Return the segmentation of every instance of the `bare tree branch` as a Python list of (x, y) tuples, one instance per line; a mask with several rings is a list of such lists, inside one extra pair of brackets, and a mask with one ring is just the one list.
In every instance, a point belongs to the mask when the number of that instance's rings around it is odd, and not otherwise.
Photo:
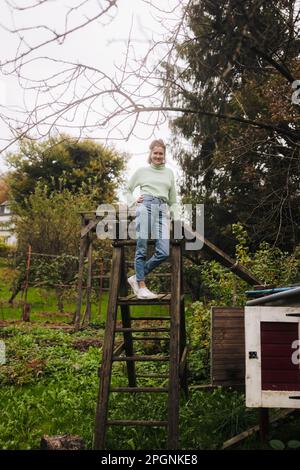
[[(244, 125), (263, 129), (292, 140), (297, 146), (300, 139), (299, 130), (284, 123), (277, 124), (248, 119), (240, 102), (241, 115), (217, 112), (212, 109), (197, 109), (181, 106), (171, 106), (167, 105), (168, 90), (176, 89), (179, 97), (189, 92), (182, 78), (185, 68), (184, 62), (179, 66), (176, 45), (197, 39), (191, 37), (185, 20), (193, 0), (139, 0), (145, 6), (145, 14), (151, 14), (157, 20), (158, 32), (143, 31), (145, 47), (141, 56), (135, 45), (141, 40), (135, 38), (134, 22), (132, 18), (127, 38), (119, 44), (123, 49), (123, 61), (116, 64), (113, 72), (106, 71), (104, 63), (101, 67), (75, 59), (65, 60), (53, 53), (54, 47), (63, 47), (79, 31), (83, 32), (100, 20), (111, 23), (116, 18), (119, 2), (115, 0), (104, 0), (91, 4), (90, 0), (77, 0), (73, 6), (64, 10), (63, 27), (62, 31), (44, 21), (34, 25), (17, 23), (24, 14), (41, 11), (54, 2), (47, 0), (33, 0), (26, 5), (16, 0), (4, 0), (17, 24), (12, 27), (0, 25), (8, 36), (19, 38), (14, 56), (1, 60), (0, 71), (4, 78), (17, 79), (20, 88), (23, 92), (23, 108), (10, 105), (0, 107), (0, 119), (10, 130), (12, 137), (3, 139), (2, 152), (7, 150), (20, 139), (26, 137), (35, 139), (68, 129), (78, 134), (110, 140), (127, 140), (138, 133), (139, 126), (149, 126), (149, 134), (153, 133), (173, 115), (190, 114), (238, 122)], [(271, 67), (286, 77), (289, 82), (294, 78), (284, 63), (260, 48), (256, 38), (256, 46), (250, 45), (256, 54), (268, 61)], [(237, 40), (233, 61), (238, 60), (241, 45), (255, 37), (251, 15), (244, 11), (245, 27)], [(228, 87), (224, 78), (230, 69), (229, 62), (218, 78), (219, 86)], [(33, 33), (41, 34), (41, 40), (31, 45)], [(286, 21), (293, 23), (300, 16), (298, 12)], [(176, 70), (176, 77), (170, 71), (173, 66)], [(162, 68), (166, 71), (162, 80)], [(112, 43), (119, 38), (111, 38)], [(87, 44), (88, 49), (95, 44)], [(38, 70), (38, 76), (32, 71)]]

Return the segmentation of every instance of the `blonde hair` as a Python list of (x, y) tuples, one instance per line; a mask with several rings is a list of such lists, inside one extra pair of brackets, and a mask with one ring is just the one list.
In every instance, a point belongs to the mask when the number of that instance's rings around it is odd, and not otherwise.
[(149, 147), (150, 151), (148, 158), (148, 160), (147, 160), (149, 164), (151, 163), (151, 159), (152, 151), (154, 147), (162, 147), (164, 150), (164, 164), (166, 161), (166, 146), (163, 140), (161, 139), (157, 139), (152, 141)]

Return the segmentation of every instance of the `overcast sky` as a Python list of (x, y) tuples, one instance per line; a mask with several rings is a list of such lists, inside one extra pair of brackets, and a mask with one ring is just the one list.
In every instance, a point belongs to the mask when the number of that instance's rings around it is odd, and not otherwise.
[[(126, 43), (130, 30), (135, 54), (141, 57), (145, 54), (149, 47), (149, 42), (152, 37), (161, 33), (161, 27), (153, 16), (153, 11), (142, 0), (119, 0), (118, 8), (112, 21), (106, 25), (95, 23), (69, 36), (62, 46), (53, 45), (45, 46), (39, 55), (59, 58), (96, 66), (106, 72), (109, 76), (113, 76), (118, 65), (123, 64), (126, 50)], [(23, 27), (42, 24), (46, 24), (60, 32), (63, 28), (66, 6), (74, 6), (74, 0), (52, 0), (47, 3), (46, 7), (19, 13), (12, 18), (8, 8), (3, 8), (1, 12), (1, 24), (11, 28), (14, 26)], [(128, 174), (131, 175), (136, 168), (146, 164), (148, 149), (152, 137), (148, 137), (152, 130), (147, 126), (139, 125), (135, 132), (136, 136), (131, 136), (128, 142), (122, 141), (113, 141), (114, 145), (121, 151), (125, 151), (133, 155), (128, 164)], [(12, 116), (17, 109), (24, 107), (24, 102), (30, 103), (35, 97), (28, 92), (25, 96), (15, 77), (0, 75), (0, 94), (1, 104), (9, 108)], [(2, 45), (2, 59), (14, 57), (17, 45), (16, 37), (1, 28), (0, 33), (0, 41)], [(55, 72), (56, 64), (37, 61), (29, 64), (26, 69), (27, 76), (34, 77), (41, 77), (46, 71)], [(33, 44), (44, 39), (44, 31), (37, 28), (30, 33), (26, 33), (26, 38)], [(155, 133), (155, 138), (163, 138), (167, 144), (171, 133), (166, 122)], [(3, 148), (3, 139), (9, 138), (10, 134), (5, 122), (0, 121), (0, 136)], [(91, 0), (87, 2), (88, 8), (85, 12), (90, 18), (97, 10), (96, 5), (98, 0)], [(167, 9), (177, 4), (177, 0), (162, 0), (156, 4)], [(168, 164), (177, 175), (178, 171), (177, 166), (171, 157), (172, 151), (168, 149)], [(37, 0), (14, 0), (16, 5), (33, 5)], [(95, 131), (87, 137), (103, 139), (103, 133)], [(0, 154), (0, 169), (5, 171), (4, 155)], [(71, 16), (74, 23), (82, 20), (82, 14)], [(83, 115), (77, 115), (75, 121), (79, 122), (83, 120)], [(68, 133), (76, 135), (72, 130), (68, 129)], [(106, 5), (104, 0), (101, 4)], [(75, 4), (81, 3), (77, 0)]]

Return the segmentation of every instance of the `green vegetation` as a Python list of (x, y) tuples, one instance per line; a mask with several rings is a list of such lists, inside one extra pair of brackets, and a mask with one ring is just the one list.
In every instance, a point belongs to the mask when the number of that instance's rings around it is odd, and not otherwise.
[[(101, 358), (101, 346), (103, 330), (89, 328), (81, 332), (73, 333), (32, 325), (24, 324), (2, 328), (1, 339), (5, 341), (7, 352), (7, 363), (0, 368), (1, 400), (0, 449), (21, 449), (38, 448), (41, 436), (45, 434), (52, 435), (70, 433), (82, 436), (88, 448), (92, 446), (93, 429), (98, 382), (97, 372)], [(239, 393), (220, 389), (210, 392), (201, 392), (191, 389), (189, 400), (181, 400), (180, 417), (181, 449), (220, 449), (225, 440), (257, 423), (257, 413), (245, 409), (243, 395)], [(164, 419), (166, 415), (166, 397), (155, 394), (150, 396), (119, 394), (112, 394), (110, 401), (110, 417), (117, 419), (125, 416), (130, 419), (142, 417), (146, 418)], [(119, 429), (112, 427), (107, 432), (107, 448), (112, 449), (163, 449), (165, 445), (165, 434), (163, 430), (128, 428)], [(291, 434), (290, 440), (296, 439), (299, 426), (295, 418), (289, 417), (282, 428), (276, 427), (272, 428), (272, 437), (286, 440), (287, 432)], [(113, 386), (126, 386), (126, 374), (123, 366), (118, 364), (114, 366)], [(260, 446), (255, 435), (240, 445), (241, 448), (256, 448)], [(157, 371), (157, 366), (142, 364), (143, 373)], [(143, 385), (148, 386), (154, 385), (153, 379), (144, 380)]]
[[(141, 113), (143, 126), (151, 121), (146, 99), (160, 107), (155, 95), (143, 96), (140, 79), (147, 88), (147, 80), (164, 94), (164, 109), (175, 110), (168, 116), (172, 132), (172, 154), (181, 169), (179, 183), (181, 203), (205, 204), (205, 236), (254, 273), (261, 282), (275, 286), (300, 283), (299, 104), (292, 99), (300, 72), (299, 47), (299, 7), (296, 1), (263, 2), (259, 0), (193, 1), (180, 3), (170, 13), (173, 17), (171, 24), (164, 9), (154, 7), (166, 39), (167, 52), (150, 74), (146, 55), (141, 69), (130, 65), (130, 54), (126, 54), (125, 68), (117, 88), (102, 90), (100, 83), (108, 84), (110, 77), (84, 68), (84, 64), (75, 64), (79, 72), (72, 73), (55, 100), (56, 80), (60, 73), (53, 75), (50, 80), (35, 82), (38, 93), (48, 90), (51, 94), (50, 134), (43, 140), (37, 141), (34, 115), (45, 107), (38, 104), (23, 121), (33, 133), (31, 138), (26, 137), (19, 125), (13, 130), (13, 139), (19, 139), (19, 150), (6, 156), (11, 169), (0, 180), (0, 202), (7, 200), (11, 203), (18, 245), (13, 264), (8, 264), (6, 258), (14, 254), (0, 239), (0, 339), (6, 344), (7, 362), (0, 366), (1, 405), (0, 428), (0, 449), (38, 449), (41, 435), (70, 433), (82, 436), (88, 448), (92, 447), (93, 427), (108, 293), (101, 297), (101, 317), (96, 282), (92, 287), (92, 321), (88, 328), (75, 333), (71, 323), (75, 309), (81, 209), (94, 211), (99, 204), (117, 202), (127, 155), (88, 139), (79, 139), (57, 132), (60, 118), (65, 116), (71, 125), (69, 112), (91, 97), (79, 135), (87, 135), (100, 125), (113, 139), (114, 129), (118, 130), (118, 139), (133, 137)], [(257, 423), (256, 411), (245, 408), (244, 397), (241, 393), (220, 389), (204, 393), (199, 386), (210, 382), (210, 314), (212, 306), (244, 305), (249, 286), (215, 261), (206, 260), (195, 253), (196, 262), (185, 258), (183, 269), (186, 295), (186, 316), (190, 395), (188, 399), (182, 398), (180, 410), (180, 449), (219, 449), (226, 440)], [(110, 418), (166, 419), (166, 396), (112, 394), (110, 401)], [(107, 432), (107, 448), (112, 449), (165, 449), (165, 430), (120, 428), (112, 427)], [(292, 415), (272, 425), (268, 449), (298, 449), (300, 416)], [(100, 96), (108, 94), (117, 104), (116, 109), (90, 126), (89, 114)], [(26, 302), (30, 305), (30, 321), (21, 321), (21, 309), (29, 309), (20, 295), (26, 276), (26, 253), (29, 244), (33, 253), (30, 269), (30, 285)], [(136, 352), (142, 354), (166, 351), (168, 346), (161, 340), (138, 345)], [(117, 362), (114, 366), (113, 386), (126, 385), (126, 366)], [(111, 255), (111, 244), (97, 239), (94, 260)], [(137, 363), (137, 371), (167, 372), (167, 364)], [(81, 75), (89, 81), (88, 87), (75, 86), (71, 106), (65, 93)], [(256, 434), (236, 446), (245, 449), (261, 448)], [(166, 291), (166, 278), (150, 279), (149, 288)], [(136, 308), (139, 315), (163, 313), (159, 307)], [(130, 133), (122, 131), (122, 122), (137, 115)], [(21, 65), (16, 69), (26, 91), (35, 88), (25, 83)], [(138, 385), (162, 385), (166, 383), (143, 378)], [(175, 21), (182, 4), (184, 14), (176, 27)], [(158, 50), (154, 42), (149, 50)], [(131, 86), (136, 77), (137, 88)]]
[[(20, 319), (21, 309), (17, 299), (14, 307), (8, 306), (5, 301), (9, 296), (9, 288), (15, 273), (2, 258), (0, 269), (0, 283), (2, 302), (0, 339), (6, 343), (7, 361), (0, 369), (1, 401), (0, 449), (38, 449), (41, 436), (70, 433), (82, 436), (88, 448), (92, 447), (93, 430), (98, 383), (98, 370), (101, 359), (101, 348), (104, 332), (103, 328), (107, 302), (107, 292), (102, 297), (102, 318), (99, 318), (96, 296), (92, 305), (92, 324), (87, 329), (74, 333), (70, 325), (75, 307), (76, 291), (67, 291), (63, 313), (57, 312), (55, 290), (41, 288), (29, 289), (28, 299), (31, 306), (31, 323), (11, 321)], [(232, 304), (232, 289), (235, 284), (237, 304), (244, 302), (245, 284), (215, 262), (205, 262), (205, 269), (195, 270), (195, 274), (202, 275), (202, 281), (205, 285), (206, 295), (201, 301), (190, 301), (187, 294), (186, 311), (187, 334), (190, 348), (189, 359), (189, 376), (190, 394), (188, 400), (181, 398), (180, 415), (181, 449), (219, 449), (226, 440), (256, 424), (257, 416), (256, 410), (245, 409), (243, 393), (217, 389), (212, 392), (199, 391), (195, 386), (209, 383), (210, 309), (212, 305)], [(237, 257), (254, 270), (261, 270), (261, 275), (280, 272), (282, 277), (276, 281), (294, 280), (299, 268), (299, 259), (269, 247), (265, 245), (255, 255), (249, 253), (246, 236), (241, 227), (237, 227), (238, 235)], [(162, 394), (143, 395), (113, 394), (110, 399), (109, 418), (148, 419), (165, 419), (167, 414), (166, 396)], [(127, 428), (111, 427), (107, 433), (107, 448), (112, 449), (165, 449), (165, 431), (161, 429)], [(290, 416), (272, 426), (269, 448), (295, 448), (300, 426), (298, 417)], [(126, 368), (122, 363), (115, 363), (113, 369), (113, 386), (126, 386)], [(164, 364), (137, 363), (137, 372), (166, 372), (168, 366)], [(136, 353), (153, 353), (167, 350), (167, 345), (162, 342), (145, 343)], [(235, 447), (243, 449), (261, 448), (257, 435), (253, 435)], [(138, 383), (142, 386), (165, 385), (164, 379), (142, 378)], [(165, 307), (148, 306), (148, 312), (140, 307), (135, 307), (135, 313), (145, 313), (160, 314)]]
[[(101, 344), (103, 331), (90, 328), (80, 333), (70, 333), (28, 325), (3, 327), (1, 334), (7, 348), (7, 364), (2, 366), (0, 376), (1, 387), (2, 417), (0, 427), (0, 447), (11, 449), (38, 448), (41, 435), (46, 434), (54, 435), (68, 432), (81, 435), (89, 448), (92, 444), (92, 435), (98, 382), (97, 371), (100, 361)], [(182, 447), (187, 449), (220, 447), (224, 439), (242, 430), (255, 420), (255, 414), (245, 413), (242, 395), (235, 392), (227, 393), (219, 389), (212, 393), (191, 392), (188, 402), (182, 400), (181, 413), (181, 425)], [(148, 418), (163, 419), (166, 415), (166, 396), (147, 396), (139, 395), (135, 397), (124, 394), (112, 394), (110, 402), (111, 418), (125, 417), (132, 418), (139, 418), (142, 410), (143, 420)], [(125, 429), (120, 432), (112, 427), (107, 434), (107, 446), (114, 449), (165, 448), (165, 434), (163, 430), (154, 430)], [(117, 364), (114, 368), (113, 386), (126, 385), (125, 371), (122, 365)], [(154, 365), (142, 365), (143, 372), (157, 370)], [(146, 379), (143, 385), (153, 386), (153, 379)]]

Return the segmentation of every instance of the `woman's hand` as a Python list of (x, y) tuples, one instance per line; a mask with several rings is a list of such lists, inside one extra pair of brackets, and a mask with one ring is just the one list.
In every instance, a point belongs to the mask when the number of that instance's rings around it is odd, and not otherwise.
[(143, 199), (143, 195), (141, 195), (137, 198), (136, 203), (140, 203), (143, 202), (144, 198)]

